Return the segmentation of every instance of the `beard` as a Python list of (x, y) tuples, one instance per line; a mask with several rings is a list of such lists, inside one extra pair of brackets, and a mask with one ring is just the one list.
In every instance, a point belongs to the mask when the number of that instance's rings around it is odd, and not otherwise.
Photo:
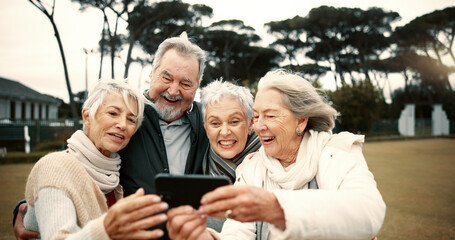
[(160, 104), (161, 98), (166, 98), (170, 99), (171, 98), (181, 101), (183, 100), (183, 97), (179, 96), (175, 97), (172, 97), (166, 92), (160, 94), (160, 98), (155, 102), (151, 105), (156, 111), (160, 119), (166, 121), (172, 120), (181, 114), (182, 110), (181, 108), (177, 108), (169, 106), (168, 106), (164, 104), (161, 106)]

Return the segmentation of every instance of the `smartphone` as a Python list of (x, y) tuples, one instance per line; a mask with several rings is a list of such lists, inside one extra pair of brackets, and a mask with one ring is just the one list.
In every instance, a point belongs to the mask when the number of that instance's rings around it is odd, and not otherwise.
[(217, 188), (218, 187), (231, 184), (230, 179), (226, 176), (215, 176), (194, 174), (176, 175), (160, 173), (155, 176), (155, 185), (156, 193), (161, 197), (163, 201), (167, 202), (171, 208), (183, 205), (191, 205), (193, 208), (198, 209), (200, 205), (200, 200), (204, 194)]

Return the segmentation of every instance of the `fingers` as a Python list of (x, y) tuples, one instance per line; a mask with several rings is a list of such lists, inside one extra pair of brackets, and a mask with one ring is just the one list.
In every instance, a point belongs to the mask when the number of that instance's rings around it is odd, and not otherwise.
[(16, 225), (14, 228), (15, 234), (17, 240), (28, 239), (39, 239), (40, 237), (39, 233), (37, 232), (32, 231), (25, 229), (26, 228), (22, 225), (23, 226), (16, 229)]
[(161, 198), (158, 196), (153, 194), (145, 195), (144, 196), (144, 191), (143, 189), (139, 189), (136, 193), (129, 196), (125, 198), (119, 200), (113, 207), (115, 206), (118, 210), (120, 210), (125, 213), (131, 212), (144, 207), (148, 205), (156, 203), (161, 202)]
[(133, 204), (142, 199), (131, 199), (131, 201), (124, 202), (122, 205), (118, 205), (114, 204), (108, 211), (105, 221), (108, 225), (112, 225), (113, 227), (120, 226), (134, 222), (145, 217), (153, 215), (163, 211), (168, 208), (168, 204), (164, 202), (148, 201), (149, 205), (145, 205), (144, 207), (135, 209), (132, 211), (130, 211), (129, 204)]
[(134, 239), (151, 238), (152, 234), (155, 237), (163, 231), (146, 231), (144, 230), (155, 226), (168, 220), (165, 214), (158, 214), (168, 209), (168, 204), (161, 201), (160, 197), (156, 195), (144, 195), (143, 189), (139, 189), (136, 193), (120, 200), (109, 209), (104, 220), (104, 223), (106, 231), (111, 238), (123, 238)]
[(27, 230), (24, 226), (23, 222), (25, 214), (27, 210), (27, 205), (28, 204), (24, 203), (19, 206), (17, 215), (14, 226), (14, 233), (17, 240), (27, 239), (36, 238), (40, 238), (39, 233), (37, 232)]
[(118, 228), (117, 232), (111, 234), (109, 237), (113, 239), (153, 239), (161, 237), (165, 233), (161, 229), (149, 230), (144, 230), (153, 227), (159, 224), (163, 223), (167, 220), (167, 216), (164, 213), (148, 217), (132, 223), (123, 225)]
[(172, 239), (197, 239), (206, 229), (206, 225), (207, 217), (204, 215), (200, 215), (196, 210), (189, 206), (183, 206), (169, 210), (168, 215), (169, 219), (167, 223), (167, 227), (169, 235)]
[(201, 204), (207, 204), (224, 199), (232, 198), (237, 196), (240, 189), (239, 187), (235, 187), (232, 185), (229, 185), (225, 186), (219, 187), (212, 191), (205, 194), (201, 199)]
[(108, 236), (112, 239), (157, 239), (163, 236), (164, 234), (164, 232), (160, 229), (156, 229), (154, 230), (143, 230), (125, 234), (116, 236)]
[(194, 228), (194, 226), (190, 227), (191, 231), (189, 231), (190, 233), (190, 235), (185, 238), (188, 240), (194, 240), (199, 239), (199, 235), (200, 236), (207, 231), (207, 227), (206, 224), (207, 217), (204, 215), (203, 217), (199, 218), (199, 222), (194, 222), (197, 224)]
[(161, 214), (151, 216), (141, 219), (138, 220), (129, 224), (122, 225), (119, 229), (119, 231), (124, 232), (132, 232), (136, 231), (150, 228), (162, 223), (163, 223), (168, 219), (166, 214), (163, 213)]
[(231, 210), (230, 218), (240, 221), (262, 220), (264, 213), (268, 211), (268, 209), (272, 207), (269, 195), (272, 194), (263, 189), (251, 186), (238, 186), (221, 187), (204, 195), (201, 201), (202, 205), (199, 209), (200, 214), (205, 214), (212, 217), (224, 218), (227, 210)]

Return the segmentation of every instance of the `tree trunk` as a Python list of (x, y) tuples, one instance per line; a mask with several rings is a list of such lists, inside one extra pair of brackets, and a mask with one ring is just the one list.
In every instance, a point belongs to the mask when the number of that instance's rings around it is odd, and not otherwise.
[(74, 100), (74, 96), (72, 92), (69, 77), (64, 50), (62, 44), (57, 27), (54, 23), (53, 18), (49, 18), (52, 24), (54, 30), (55, 36), (57, 40), (62, 60), (67, 88), (69, 96), (70, 104), (73, 118), (76, 119), (78, 116)]
[[(102, 33), (102, 37), (100, 43), (100, 61), (99, 78), (97, 79), (101, 79), (102, 77), (102, 71), (103, 63), (105, 48), (105, 43), (106, 29), (106, 25), (107, 17), (108, 16), (104, 15), (104, 19)], [(103, 13), (105, 14), (104, 10)]]
[(59, 48), (62, 60), (62, 64), (63, 64), (66, 83), (69, 96), (71, 111), (72, 116), (74, 119), (78, 117), (76, 106), (74, 101), (74, 97), (71, 88), (66, 61), (62, 44), (57, 27), (54, 21), (53, 17), (55, 6), (55, 0), (52, 9), (52, 13), (49, 13), (44, 7), (40, 1), (35, 2), (31, 0), (29, 0), (29, 2), (40, 10), (48, 18), (52, 25), (54, 32)]
[(134, 40), (133, 35), (132, 37), (130, 33), (129, 40), (129, 45), (127, 54), (127, 58), (125, 66), (124, 76), (124, 79), (126, 79), (128, 78), (129, 68), (132, 61), (131, 57), (132, 53), (132, 50), (134, 46)]

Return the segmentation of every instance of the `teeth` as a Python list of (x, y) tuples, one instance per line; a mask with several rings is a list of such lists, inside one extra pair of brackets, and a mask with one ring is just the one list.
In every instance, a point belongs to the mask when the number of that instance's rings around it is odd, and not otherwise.
[(274, 139), (276, 137), (262, 137), (262, 140), (265, 141), (269, 141)]
[(112, 134), (113, 136), (119, 138), (119, 139), (123, 139), (124, 137), (120, 135), (116, 134)]
[(235, 143), (235, 141), (219, 141), (220, 145), (227, 146), (227, 145), (231, 145)]
[(173, 102), (175, 102), (179, 100), (178, 97), (166, 97), (167, 100)]

